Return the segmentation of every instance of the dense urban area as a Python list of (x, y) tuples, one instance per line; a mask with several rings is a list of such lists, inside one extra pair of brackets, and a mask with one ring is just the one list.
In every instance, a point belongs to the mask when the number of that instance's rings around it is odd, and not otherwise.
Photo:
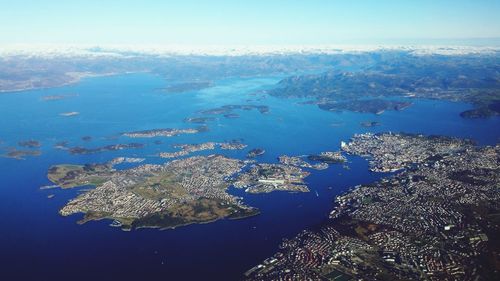
[(342, 144), (343, 151), (371, 158), (371, 169), (375, 171), (402, 171), (372, 184), (358, 186), (335, 199), (335, 206), (330, 215), (330, 219), (316, 229), (305, 230), (294, 238), (283, 240), (276, 254), (245, 273), (249, 280), (344, 280), (361, 278), (365, 280), (494, 280), (498, 278), (499, 246), (498, 234), (500, 230), (498, 217), (500, 213), (500, 146), (488, 147), (476, 147), (470, 141), (443, 137), (428, 137), (420, 135), (390, 134), (367, 134), (355, 135), (351, 142)]

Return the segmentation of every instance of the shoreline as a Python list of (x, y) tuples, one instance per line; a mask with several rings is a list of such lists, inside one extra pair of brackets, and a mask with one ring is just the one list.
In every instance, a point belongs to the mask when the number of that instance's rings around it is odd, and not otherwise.
[(107, 77), (112, 76), (124, 75), (140, 73), (150, 73), (150, 71), (127, 71), (125, 72), (118, 72), (98, 74), (96, 73), (90, 73), (87, 75), (76, 76), (72, 81), (65, 82), (61, 84), (52, 86), (30, 87), (18, 89), (14, 89), (0, 90), (0, 95), (7, 94), (18, 94), (23, 92), (32, 91), (36, 91), (52, 89), (68, 86), (74, 85), (79, 83), (83, 80), (87, 78)]

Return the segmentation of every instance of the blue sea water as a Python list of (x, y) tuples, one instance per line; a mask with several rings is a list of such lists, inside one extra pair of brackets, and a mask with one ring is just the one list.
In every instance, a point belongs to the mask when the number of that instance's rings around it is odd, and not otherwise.
[[(233, 78), (217, 81), (213, 87), (197, 91), (175, 94), (165, 94), (157, 89), (165, 86), (165, 80), (151, 74), (131, 74), (118, 76), (90, 78), (75, 85), (58, 88), (0, 95), (0, 155), (23, 140), (34, 139), (42, 143), (42, 155), (21, 160), (0, 157), (0, 280), (152, 280), (237, 280), (242, 278), (242, 273), (273, 254), (283, 238), (291, 238), (303, 229), (312, 228), (322, 223), (330, 212), (333, 197), (356, 185), (374, 181), (385, 175), (368, 172), (367, 161), (358, 157), (349, 157), (349, 170), (335, 164), (325, 171), (313, 171), (306, 181), (313, 192), (302, 194), (277, 192), (252, 196), (233, 188), (229, 191), (243, 197), (245, 203), (261, 210), (261, 215), (241, 220), (222, 220), (212, 223), (186, 226), (171, 230), (144, 229), (126, 232), (108, 226), (109, 221), (92, 222), (82, 225), (75, 224), (80, 216), (61, 217), (58, 213), (59, 208), (83, 190), (40, 190), (41, 186), (50, 184), (46, 177), (47, 168), (54, 164), (104, 162), (118, 156), (145, 157), (150, 164), (165, 161), (154, 156), (161, 151), (172, 151), (172, 144), (241, 139), (252, 148), (263, 147), (267, 153), (257, 159), (262, 162), (276, 162), (279, 155), (302, 155), (339, 149), (340, 140), (348, 140), (354, 133), (388, 131), (446, 135), (474, 139), (481, 145), (490, 145), (499, 142), (500, 118), (477, 120), (462, 119), (458, 113), (472, 107), (468, 104), (431, 100), (412, 100), (414, 105), (401, 112), (391, 111), (378, 115), (347, 112), (337, 113), (322, 111), (314, 105), (299, 104), (304, 100), (280, 99), (260, 94), (261, 90), (271, 88), (283, 77)], [(241, 118), (228, 119), (221, 116), (208, 124), (211, 130), (200, 134), (161, 138), (163, 144), (154, 144), (155, 139), (129, 139), (119, 136), (120, 132), (159, 128), (188, 128), (196, 125), (183, 122), (183, 118), (200, 116), (199, 111), (230, 104), (256, 104), (269, 106), (270, 112), (264, 115), (256, 111), (236, 111)], [(70, 146), (96, 147), (108, 144), (136, 142), (144, 143), (147, 147), (88, 155), (70, 155), (65, 151), (54, 149), (54, 143), (67, 140)], [(76, 96), (56, 101), (42, 101), (44, 95), (72, 94)], [(232, 157), (244, 158), (246, 151), (216, 151)], [(378, 121), (380, 126), (368, 128), (359, 125), (364, 121)], [(64, 117), (58, 114), (73, 111), (80, 112), (78, 116)], [(82, 136), (92, 136), (92, 142), (81, 141)], [(50, 194), (56, 195), (51, 199), (46, 198)]]

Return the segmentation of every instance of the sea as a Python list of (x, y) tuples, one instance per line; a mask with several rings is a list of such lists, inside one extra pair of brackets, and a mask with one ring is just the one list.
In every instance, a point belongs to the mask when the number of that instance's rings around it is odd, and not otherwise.
[[(77, 84), (56, 88), (0, 94), (0, 155), (14, 148), (20, 149), (18, 142), (28, 140), (40, 141), (42, 154), (20, 160), (0, 156), (0, 280), (242, 280), (244, 272), (273, 255), (283, 238), (292, 238), (304, 229), (313, 229), (325, 222), (331, 209), (334, 198), (357, 185), (370, 183), (388, 175), (369, 171), (367, 160), (349, 155), (347, 166), (333, 165), (322, 171), (311, 170), (306, 182), (312, 192), (306, 193), (273, 192), (268, 194), (249, 194), (231, 187), (228, 192), (242, 197), (246, 204), (261, 209), (258, 216), (237, 220), (222, 220), (205, 224), (195, 224), (170, 230), (140, 229), (126, 232), (110, 225), (111, 221), (106, 220), (77, 224), (82, 215), (62, 216), (57, 213), (68, 201), (90, 187), (85, 187), (68, 190), (40, 188), (51, 184), (47, 177), (47, 169), (54, 164), (102, 163), (121, 156), (146, 158), (145, 163), (162, 163), (168, 160), (157, 157), (159, 152), (174, 151), (172, 144), (232, 141), (236, 139), (248, 144), (248, 149), (237, 151), (204, 151), (195, 154), (203, 155), (218, 153), (242, 159), (251, 148), (263, 148), (267, 152), (255, 160), (265, 163), (277, 163), (277, 157), (284, 154), (294, 156), (339, 150), (341, 141), (348, 141), (355, 133), (374, 132), (398, 132), (432, 134), (474, 139), (478, 145), (495, 145), (500, 139), (500, 118), (478, 119), (464, 119), (459, 116), (460, 112), (472, 108), (471, 104), (435, 100), (411, 99), (412, 106), (402, 111), (387, 111), (380, 115), (350, 112), (329, 112), (321, 110), (314, 104), (303, 104), (308, 100), (278, 98), (267, 95), (265, 91), (273, 88), (286, 75), (275, 75), (255, 77), (234, 77), (214, 81), (213, 86), (205, 89), (180, 93), (167, 93), (161, 89), (173, 83), (153, 74), (141, 73), (112, 76), (87, 78)], [(263, 114), (256, 110), (235, 110), (240, 118), (227, 118), (220, 116), (208, 123), (209, 131), (196, 134), (156, 138), (132, 139), (121, 136), (122, 132), (162, 128), (191, 128), (197, 125), (184, 122), (185, 117), (202, 117), (201, 111), (227, 105), (245, 105), (267, 105), (270, 112)], [(54, 148), (55, 144), (65, 141), (71, 146), (96, 147), (110, 144), (140, 142), (146, 146), (141, 149), (129, 149), (85, 155), (71, 155), (67, 151)], [(46, 101), (43, 96), (66, 95), (65, 99)], [(364, 128), (361, 123), (368, 121), (380, 122), (379, 126)], [(140, 164), (119, 164), (117, 169), (126, 169)], [(60, 116), (65, 112), (79, 112), (74, 116)], [(85, 136), (93, 137), (91, 141), (81, 140)]]

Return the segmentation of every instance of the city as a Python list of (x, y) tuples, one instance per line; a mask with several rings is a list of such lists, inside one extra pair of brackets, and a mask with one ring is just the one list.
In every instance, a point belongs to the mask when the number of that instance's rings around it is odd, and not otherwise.
[(465, 140), (416, 135), (388, 134), (376, 135), (370, 134), (356, 135), (350, 143), (343, 145), (343, 151), (371, 158), (372, 171), (392, 171), (404, 169), (400, 172), (369, 185), (358, 186), (335, 199), (335, 208), (331, 211), (329, 220), (318, 230), (305, 230), (293, 239), (283, 241), (278, 252), (271, 258), (251, 269), (246, 274), (249, 280), (325, 280), (341, 278), (346, 279), (362, 276), (364, 280), (405, 279), (444, 280), (472, 280), (480, 276), (486, 277), (494, 275), (495, 265), (482, 262), (498, 252), (498, 236), (500, 225), (496, 217), (500, 212), (500, 164), (498, 160), (500, 155), (500, 146), (490, 147), (475, 147)]

